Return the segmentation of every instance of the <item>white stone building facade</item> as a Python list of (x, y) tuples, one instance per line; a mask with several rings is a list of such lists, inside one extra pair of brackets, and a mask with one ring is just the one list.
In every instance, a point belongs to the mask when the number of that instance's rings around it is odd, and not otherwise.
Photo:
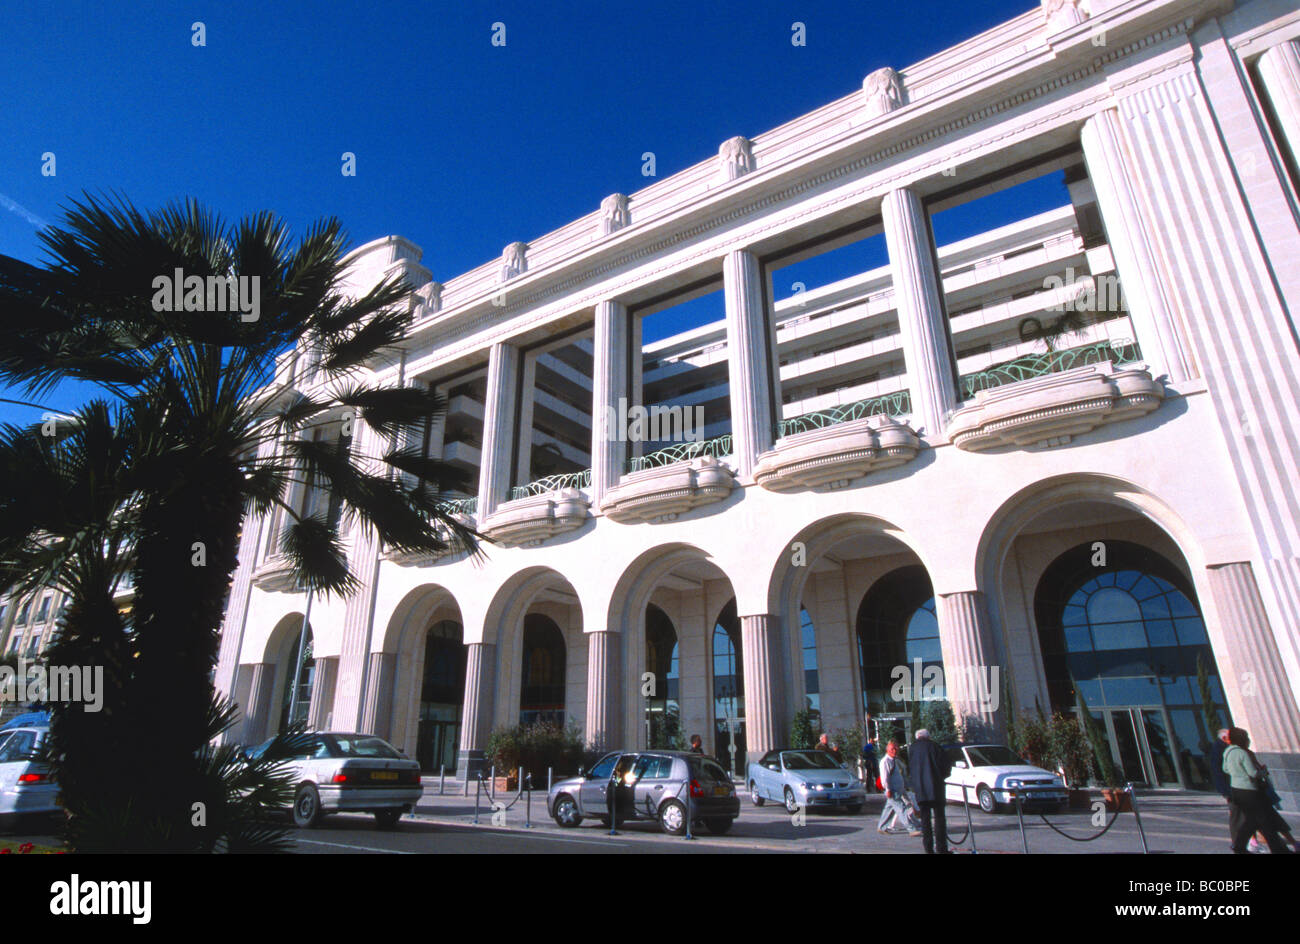
[[(501, 259), (439, 284), (405, 238), (376, 240), (351, 256), (355, 289), (397, 272), (420, 285), (414, 323), (398, 357), (372, 366), (375, 382), (431, 385), (447, 395), (448, 411), (418, 445), (464, 472), (457, 510), (492, 540), (483, 560), (395, 555), (358, 530), (348, 550), (363, 589), (347, 599), (309, 600), (287, 583), (274, 549), (278, 520), (248, 519), (224, 629), (216, 683), (245, 707), (244, 739), (267, 736), (300, 705), (315, 726), (376, 732), (436, 768), (477, 763), (492, 728), (544, 717), (579, 726), (590, 743), (633, 747), (700, 732), (710, 753), (752, 755), (782, 744), (796, 711), (811, 708), (832, 731), (901, 710), (889, 687), (896, 665), (943, 663), (948, 697), (966, 723), (997, 736), (1010, 711), (1073, 710), (1075, 686), (1103, 727), (1129, 780), (1206, 789), (1204, 689), (1225, 719), (1248, 729), (1293, 810), (1300, 791), (1300, 265), (1300, 9), (1281, 0), (1047, 0), (1041, 7), (908, 68), (875, 70), (858, 91), (755, 138), (727, 139), (718, 155), (529, 242), (509, 242)], [(942, 239), (944, 213), (1041, 180), (1060, 182), (1059, 202), (972, 236)], [(630, 406), (672, 406), (704, 423), (688, 443), (608, 435)], [(286, 356), (276, 379), (287, 391), (311, 391), (312, 368)], [(371, 456), (392, 445), (362, 425), (351, 447)], [(994, 666), (1006, 684), (993, 699), (971, 681)], [(304, 615), (311, 631), (306, 660), (297, 658)]]

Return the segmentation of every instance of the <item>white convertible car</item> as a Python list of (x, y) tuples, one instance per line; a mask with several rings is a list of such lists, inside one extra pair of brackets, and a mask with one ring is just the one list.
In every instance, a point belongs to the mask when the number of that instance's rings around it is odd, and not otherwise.
[(947, 801), (977, 803), (983, 811), (991, 813), (1014, 802), (1009, 788), (1016, 787), (1021, 791), (1024, 806), (1039, 808), (1043, 806), (1059, 807), (1067, 801), (1066, 786), (1060, 777), (1042, 768), (1028, 764), (1008, 747), (1000, 745), (963, 744), (946, 747), (953, 768), (947, 781), (946, 794)]

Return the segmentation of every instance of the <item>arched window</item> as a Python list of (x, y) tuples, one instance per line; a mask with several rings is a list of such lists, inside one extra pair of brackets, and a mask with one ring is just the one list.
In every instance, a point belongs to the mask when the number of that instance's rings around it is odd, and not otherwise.
[[(313, 639), (309, 625), (293, 635), (293, 642), (281, 660), (286, 681), (282, 693), (279, 730), (284, 731), (290, 724), (308, 721), (314, 677)], [(299, 668), (300, 651), (302, 660)]]
[(646, 614), (646, 671), (653, 675), (653, 693), (647, 697), (645, 716), (647, 743), (650, 748), (670, 749), (682, 746), (679, 698), (679, 658), (677, 634), (669, 617), (656, 606), (648, 604)]
[(1211, 789), (1208, 757), (1216, 713), (1219, 725), (1228, 726), (1229, 716), (1213, 653), (1189, 580), (1164, 557), (1140, 545), (1109, 540), (1105, 544), (1105, 563), (1098, 567), (1092, 543), (1081, 545), (1058, 558), (1043, 574), (1035, 595), (1035, 611), (1052, 709), (1077, 710), (1076, 688), (1091, 714), (1107, 732), (1113, 755), (1128, 780)]
[(524, 620), (520, 722), (526, 724), (544, 720), (563, 726), (565, 720), (565, 688), (566, 648), (563, 633), (552, 619), (542, 614), (528, 614)]
[(466, 673), (466, 656), (461, 625), (453, 620), (442, 620), (430, 627), (426, 636), (420, 704), (416, 754), (423, 771), (438, 771), (442, 766), (455, 770)]
[(734, 745), (735, 770), (743, 771), (746, 763), (744, 721), (745, 714), (743, 666), (740, 623), (737, 617), (735, 601), (731, 600), (724, 608), (714, 627), (711, 643), (714, 693), (715, 753), (725, 768), (731, 765)]
[(805, 691), (805, 702), (804, 707), (812, 713), (814, 726), (819, 725), (820, 713), (820, 699), (815, 626), (806, 607), (801, 607), (800, 617), (801, 623), (801, 644)]
[[(933, 590), (925, 567), (913, 565), (891, 571), (873, 584), (859, 607), (856, 623), (864, 710), (874, 716), (910, 713), (912, 702), (922, 696), (922, 684), (936, 676), (928, 670), (943, 665)], [(926, 686), (923, 694), (933, 697), (947, 697), (942, 687)], [(906, 671), (900, 684), (899, 669)]]

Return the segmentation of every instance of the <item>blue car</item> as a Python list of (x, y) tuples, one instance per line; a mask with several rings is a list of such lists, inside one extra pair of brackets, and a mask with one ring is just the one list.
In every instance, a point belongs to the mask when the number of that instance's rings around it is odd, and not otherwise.
[(792, 814), (800, 809), (845, 809), (851, 813), (860, 813), (866, 802), (865, 787), (848, 768), (820, 750), (779, 749), (771, 751), (759, 760), (748, 765), (747, 782), (751, 800), (756, 807), (770, 800), (783, 803)]

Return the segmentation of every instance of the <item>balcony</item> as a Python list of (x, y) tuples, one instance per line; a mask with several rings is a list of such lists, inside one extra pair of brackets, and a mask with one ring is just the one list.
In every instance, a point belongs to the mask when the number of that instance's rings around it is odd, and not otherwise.
[(1151, 377), (1135, 344), (1103, 342), (1078, 348), (1023, 357), (962, 379), (962, 388), (974, 400), (952, 414), (946, 433), (955, 446), (966, 451), (981, 451), (1002, 447), (1022, 448), (1059, 446), (1102, 425), (1144, 415), (1158, 408), (1164, 397), (1162, 385)]
[(612, 520), (626, 523), (671, 521), (691, 509), (727, 498), (734, 486), (735, 472), (722, 460), (732, 453), (732, 436), (728, 434), (712, 439), (678, 444), (629, 461), (629, 472), (622, 477), (618, 485), (607, 493), (601, 505), (601, 511)]
[(557, 535), (581, 527), (589, 518), (590, 501), (582, 489), (590, 485), (592, 472), (588, 470), (551, 476), (512, 489), (511, 500), (501, 505), (495, 512), (480, 523), (481, 532), (494, 542), (507, 546), (537, 546)]
[(782, 492), (821, 487), (840, 488), (870, 473), (904, 464), (916, 456), (921, 443), (906, 421), (897, 419), (911, 412), (910, 391), (904, 390), (781, 421), (778, 425), (778, 440), (774, 449), (761, 455), (755, 470), (755, 483), (771, 491)]
[(299, 589), (291, 561), (283, 555), (276, 554), (265, 559), (254, 572), (252, 578), (253, 585), (268, 592), (295, 592)]
[[(439, 537), (448, 543), (448, 547), (441, 551), (410, 550), (395, 548), (384, 548), (381, 558), (401, 566), (426, 566), (460, 551), (451, 544), (451, 532), (439, 528)], [(466, 527), (474, 528), (474, 519), (477, 509), (477, 496), (448, 502), (443, 506), (448, 513)]]

